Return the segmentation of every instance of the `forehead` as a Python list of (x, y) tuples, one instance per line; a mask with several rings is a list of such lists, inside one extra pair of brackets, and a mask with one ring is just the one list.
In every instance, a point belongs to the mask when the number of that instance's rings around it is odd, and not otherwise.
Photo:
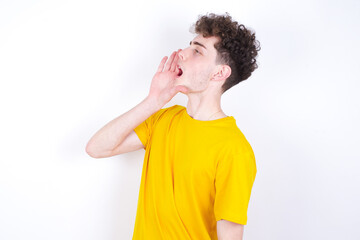
[(198, 35), (192, 40), (195, 41), (196, 41), (202, 44), (206, 47), (207, 51), (216, 51), (216, 48), (215, 50), (214, 46), (220, 39), (217, 37), (213, 36), (204, 38), (201, 34), (199, 35)]

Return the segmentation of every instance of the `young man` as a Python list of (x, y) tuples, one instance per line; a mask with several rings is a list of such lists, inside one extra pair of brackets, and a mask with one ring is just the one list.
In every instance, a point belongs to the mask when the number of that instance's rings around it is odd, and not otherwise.
[[(96, 133), (87, 144), (86, 150), (89, 155), (96, 158), (108, 157), (144, 148), (145, 152), (133, 239), (238, 239), (242, 239), (244, 226), (247, 222), (247, 210), (252, 187), (256, 176), (256, 166), (254, 154), (250, 145), (238, 127), (233, 116), (227, 116), (221, 109), (220, 103), (222, 94), (233, 86), (248, 78), (257, 67), (255, 58), (260, 48), (254, 34), (236, 22), (228, 15), (209, 14), (200, 17), (194, 26), (195, 37), (187, 48), (173, 52), (169, 58), (163, 58), (152, 80), (148, 96), (136, 106), (107, 124)], [(187, 108), (177, 105), (162, 109), (179, 91), (188, 96)]]

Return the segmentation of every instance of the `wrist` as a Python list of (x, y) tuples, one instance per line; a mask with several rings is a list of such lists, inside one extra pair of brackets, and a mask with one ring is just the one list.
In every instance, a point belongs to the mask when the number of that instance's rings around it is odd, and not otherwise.
[(147, 96), (144, 100), (144, 101), (146, 104), (148, 108), (148, 109), (152, 109), (155, 112), (161, 109), (161, 108), (165, 105), (158, 102), (158, 98), (153, 96)]

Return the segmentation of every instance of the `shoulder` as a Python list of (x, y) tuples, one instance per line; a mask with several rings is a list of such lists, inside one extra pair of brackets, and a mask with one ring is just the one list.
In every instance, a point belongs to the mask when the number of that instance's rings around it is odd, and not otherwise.
[(248, 154), (252, 155), (254, 154), (251, 145), (241, 130), (235, 125), (233, 128), (233, 129), (230, 136), (232, 136), (226, 142), (226, 146), (227, 150), (233, 154)]
[(160, 109), (159, 111), (164, 112), (169, 112), (167, 113), (174, 112), (175, 112), (183, 110), (185, 107), (180, 105), (174, 105), (172, 106)]
[(180, 105), (176, 105), (166, 108), (168, 112), (169, 111), (171, 113), (176, 113), (181, 111), (185, 109), (185, 107)]
[(173, 116), (184, 109), (186, 107), (184, 107), (180, 105), (174, 105), (169, 107), (163, 108), (154, 113), (152, 116), (153, 121), (158, 121), (158, 120)]
[(227, 166), (232, 167), (237, 166), (240, 168), (246, 169), (246, 171), (254, 173), (253, 174), (254, 177), (257, 171), (256, 160), (254, 152), (250, 144), (241, 131), (234, 133), (234, 138), (226, 142), (225, 150), (224, 153), (224, 157), (220, 161)]
[(160, 115), (166, 115), (171, 116), (176, 114), (186, 108), (180, 105), (175, 105), (173, 106), (172, 106), (160, 109), (158, 112)]

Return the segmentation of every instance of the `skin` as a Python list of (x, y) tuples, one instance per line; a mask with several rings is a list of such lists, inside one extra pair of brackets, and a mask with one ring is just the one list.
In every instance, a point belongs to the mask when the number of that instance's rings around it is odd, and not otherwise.
[[(183, 74), (175, 79), (175, 86), (181, 85), (186, 87), (188, 90), (186, 94), (188, 98), (187, 109), (188, 114), (193, 118), (199, 120), (212, 120), (226, 117), (226, 115), (221, 108), (221, 87), (225, 81), (231, 74), (231, 69), (228, 65), (216, 63), (217, 51), (214, 46), (220, 39), (214, 36), (205, 38), (201, 35), (197, 35), (191, 42), (190, 46), (182, 50), (178, 51), (177, 55), (174, 60), (180, 66), (183, 71)], [(203, 47), (195, 43), (199, 43), (205, 47)]]
[(217, 222), (217, 232), (218, 240), (241, 240), (243, 239), (244, 225), (235, 223), (230, 221), (224, 220), (223, 219), (218, 221)]
[[(145, 120), (152, 114), (159, 110), (179, 92), (188, 96), (187, 111), (192, 118), (205, 121), (218, 119), (226, 116), (221, 109), (220, 103), (221, 95), (221, 86), (231, 74), (231, 68), (227, 65), (215, 63), (217, 54), (214, 44), (220, 40), (216, 37), (205, 38), (198, 34), (192, 41), (191, 45), (185, 49), (173, 52), (169, 58), (167, 56), (162, 59), (156, 72), (152, 80), (148, 96), (140, 103), (133, 108), (114, 119), (101, 128), (89, 141), (86, 147), (86, 152), (91, 156), (95, 158), (101, 158), (108, 157), (136, 150), (144, 147), (133, 129)], [(222, 219), (217, 222), (217, 232), (219, 240), (241, 240), (243, 235), (244, 225), (239, 224)], [(183, 74), (178, 78), (179, 71), (178, 66), (183, 70)], [(194, 43), (202, 44), (205, 48)]]
[[(173, 61), (182, 68), (183, 74), (179, 77), (175, 77), (175, 86), (185, 86), (187, 89), (186, 95), (188, 96), (187, 111), (192, 118), (199, 120), (212, 120), (227, 117), (221, 109), (221, 86), (230, 75), (231, 73), (231, 68), (227, 65), (216, 63), (217, 51), (214, 46), (220, 39), (214, 36), (205, 38), (201, 35), (198, 35), (190, 42), (190, 46), (178, 52)], [(217, 222), (217, 232), (219, 240), (241, 240), (243, 237), (244, 225), (222, 219)]]

